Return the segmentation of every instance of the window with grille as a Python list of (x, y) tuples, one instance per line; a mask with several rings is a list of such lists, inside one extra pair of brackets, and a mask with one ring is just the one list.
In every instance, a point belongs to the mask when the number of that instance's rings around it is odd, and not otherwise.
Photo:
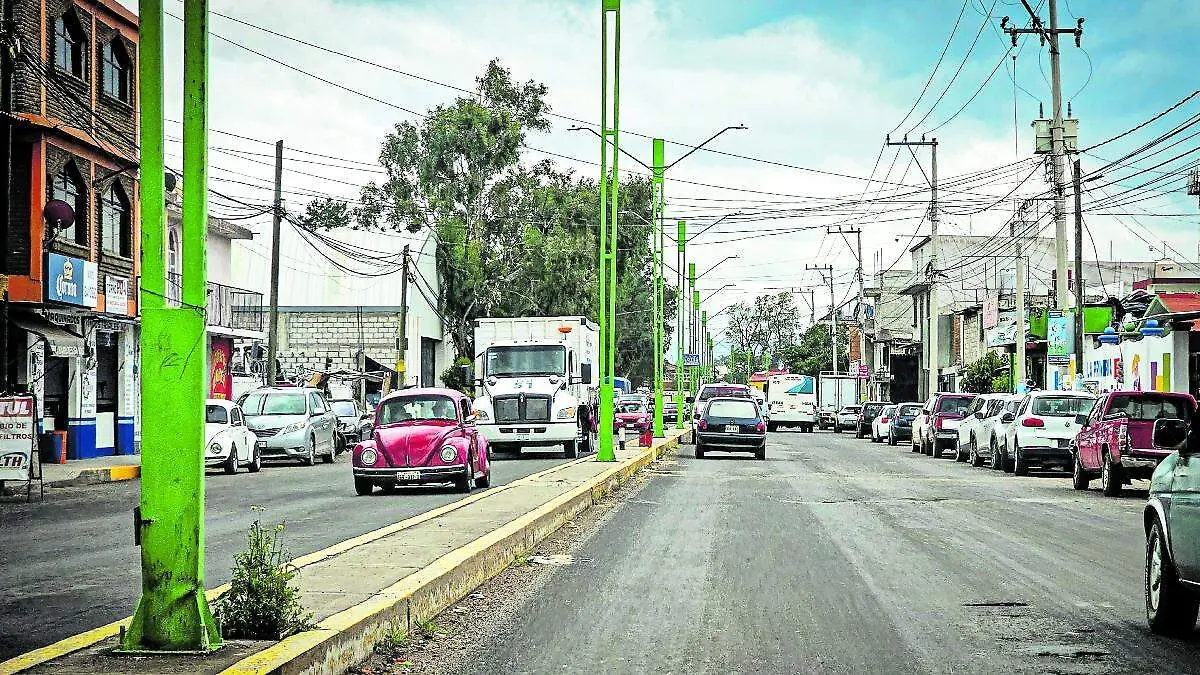
[(131, 258), (131, 211), (129, 201), (119, 183), (115, 182), (101, 197), (100, 214), (104, 252)]
[(59, 230), (57, 238), (83, 246), (88, 245), (86, 224), (87, 206), (86, 191), (84, 190), (82, 177), (73, 162), (68, 162), (52, 179), (51, 197), (65, 202), (74, 210), (75, 217), (73, 224), (69, 227)]

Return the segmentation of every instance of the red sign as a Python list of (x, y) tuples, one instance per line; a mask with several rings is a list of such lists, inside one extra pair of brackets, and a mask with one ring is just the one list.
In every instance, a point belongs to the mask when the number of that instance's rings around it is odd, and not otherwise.
[(232, 341), (228, 339), (212, 337), (211, 341), (210, 362), (210, 398), (230, 400), (232, 394), (232, 375), (230, 369), (230, 362), (232, 355)]

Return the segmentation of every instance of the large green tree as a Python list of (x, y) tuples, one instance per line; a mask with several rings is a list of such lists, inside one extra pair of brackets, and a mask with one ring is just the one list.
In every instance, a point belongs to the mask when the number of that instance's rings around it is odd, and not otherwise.
[[(833, 364), (833, 352), (830, 337), (831, 332), (829, 324), (819, 323), (810, 327), (801, 334), (799, 341), (784, 348), (782, 355), (782, 363), (792, 373), (817, 377), (821, 371), (831, 371)], [(838, 372), (847, 372), (849, 365), (849, 330), (843, 323), (838, 328)]]
[[(306, 207), (305, 225), (316, 228), (349, 227), (427, 232), (435, 239), (440, 286), (439, 308), (459, 358), (473, 358), (473, 320), (489, 316), (584, 315), (597, 319), (599, 181), (561, 170), (548, 160), (522, 164), (522, 151), (527, 133), (549, 130), (547, 87), (534, 81), (518, 82), (494, 59), (476, 81), (477, 95), (456, 97), (451, 103), (432, 108), (420, 122), (399, 122), (383, 140), (379, 159), (386, 172), (386, 180), (364, 186), (357, 205), (331, 200), (315, 200)], [(653, 363), (653, 253), (649, 231), (637, 217), (622, 216), (618, 222), (617, 343), (617, 373), (641, 382), (651, 378)], [(651, 217), (651, 188), (648, 179), (636, 178), (620, 185), (621, 210)], [(673, 288), (668, 289), (667, 317), (674, 316)]]

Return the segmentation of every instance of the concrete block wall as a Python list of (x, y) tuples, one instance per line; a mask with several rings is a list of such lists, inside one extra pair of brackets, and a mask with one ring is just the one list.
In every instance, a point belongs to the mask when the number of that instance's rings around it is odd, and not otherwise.
[(280, 360), (286, 373), (290, 375), (296, 370), (324, 370), (328, 359), (332, 370), (357, 368), (356, 355), (360, 347), (372, 358), (392, 365), (397, 357), (396, 342), (399, 316), (396, 312), (379, 313), (334, 312), (286, 312), (280, 316)]

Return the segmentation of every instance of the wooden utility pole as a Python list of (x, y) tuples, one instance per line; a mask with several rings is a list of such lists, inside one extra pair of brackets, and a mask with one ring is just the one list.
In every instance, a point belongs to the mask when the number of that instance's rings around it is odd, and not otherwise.
[(269, 313), (267, 365), (267, 386), (273, 386), (277, 383), (278, 319), (280, 251), (280, 236), (282, 209), (282, 183), (283, 139), (276, 142), (276, 154), (272, 233), (272, 247), (271, 251)]
[(1022, 239), (1017, 236), (1017, 227), (1014, 221), (1010, 226), (1010, 235), (1014, 238), (1016, 253), (1015, 287), (1016, 301), (1016, 331), (1015, 340), (1016, 362), (1012, 380), (1015, 393), (1025, 393), (1024, 383), (1027, 376), (1026, 365), (1026, 351), (1025, 262), (1023, 254)]
[[(404, 245), (403, 252), (401, 290), (401, 303), (398, 332), (396, 368), (396, 389), (402, 389), (407, 385), (406, 370), (407, 344), (408, 286), (410, 251), (410, 245)], [(428, 383), (420, 383), (424, 386), (428, 386)]]

